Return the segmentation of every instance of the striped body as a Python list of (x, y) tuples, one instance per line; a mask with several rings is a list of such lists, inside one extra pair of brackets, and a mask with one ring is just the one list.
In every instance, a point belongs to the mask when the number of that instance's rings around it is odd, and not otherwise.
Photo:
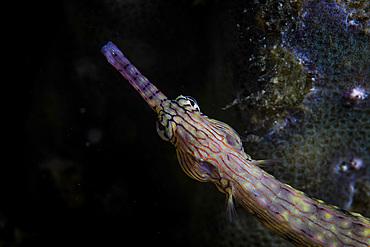
[(201, 113), (196, 101), (190, 97), (180, 96), (171, 101), (143, 76), (138, 71), (124, 56), (113, 43), (110, 42), (101, 50), (108, 60), (136, 89), (158, 115), (157, 130), (162, 139), (169, 141), (176, 147), (177, 154), (181, 167), (190, 177), (203, 182), (212, 182), (223, 192), (228, 196), (229, 212), (233, 209), (233, 200), (237, 201), (269, 228), (284, 238), (297, 245), (306, 246), (370, 246), (370, 220), (358, 214), (345, 211), (333, 206), (328, 205), (319, 200), (313, 199), (288, 185), (281, 183), (258, 166), (262, 162), (254, 160), (244, 152), (239, 136), (231, 127), (226, 124), (208, 117)]

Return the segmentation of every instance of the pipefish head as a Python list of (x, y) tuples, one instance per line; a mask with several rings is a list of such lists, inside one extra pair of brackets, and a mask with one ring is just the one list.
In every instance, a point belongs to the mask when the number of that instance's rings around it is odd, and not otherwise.
[(157, 125), (156, 125), (159, 136), (165, 141), (169, 141), (175, 145), (179, 134), (183, 131), (179, 130), (184, 128), (188, 129), (188, 125), (189, 121), (194, 121), (194, 117), (199, 118), (195, 116), (202, 114), (198, 105), (195, 99), (189, 96), (184, 96), (180, 95), (174, 100), (168, 100), (162, 103), (163, 110), (158, 113)]
[[(179, 160), (182, 167), (187, 174), (194, 178), (202, 181), (206, 181), (217, 177), (217, 165), (221, 153), (225, 150), (237, 152), (243, 149), (239, 137), (231, 127), (221, 122), (209, 118), (201, 113), (198, 104), (192, 97), (186, 96), (180, 96), (173, 100), (168, 99), (161, 91), (144, 76), (140, 73), (137, 69), (112, 42), (108, 42), (102, 49), (102, 53), (106, 56), (108, 62), (112, 64), (130, 83), (154, 111), (158, 114), (157, 131), (161, 138), (172, 143), (176, 148)], [(225, 160), (230, 158), (224, 155)]]
[(197, 102), (191, 97), (181, 95), (174, 100), (168, 100), (162, 103), (163, 110), (159, 112), (157, 124), (157, 131), (163, 140), (170, 141), (176, 147), (178, 159), (183, 170), (191, 177), (200, 181), (210, 181), (219, 180), (219, 165), (220, 159), (228, 159), (227, 155), (231, 153), (235, 156), (240, 155), (244, 155), (243, 148), (238, 134), (228, 125), (219, 121), (209, 118), (201, 112)]

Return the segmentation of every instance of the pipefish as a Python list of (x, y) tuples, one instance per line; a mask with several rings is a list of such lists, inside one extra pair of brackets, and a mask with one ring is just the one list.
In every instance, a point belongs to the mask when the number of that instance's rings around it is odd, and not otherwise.
[(169, 99), (154, 85), (144, 76), (134, 66), (112, 42), (109, 42), (101, 49), (109, 63), (115, 67), (130, 83), (154, 111), (158, 116), (156, 124), (158, 134), (164, 141), (169, 141), (175, 146), (178, 159), (183, 171), (192, 178), (202, 182), (213, 182), (220, 191), (226, 194), (229, 213), (234, 210), (233, 201), (235, 200), (256, 217), (266, 226), (282, 237), (298, 246), (370, 246), (370, 220), (357, 213), (352, 213), (327, 204), (320, 200), (314, 199), (286, 184), (282, 183), (259, 167), (264, 161), (253, 160), (244, 150), (238, 134), (227, 124), (210, 118), (202, 113), (196, 101), (192, 97), (179, 95), (174, 101)]

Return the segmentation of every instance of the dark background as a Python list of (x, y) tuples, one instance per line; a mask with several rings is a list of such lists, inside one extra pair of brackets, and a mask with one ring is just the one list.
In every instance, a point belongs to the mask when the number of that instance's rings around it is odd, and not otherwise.
[[(156, 244), (186, 246), (193, 244), (189, 222), (192, 206), (190, 201), (194, 190), (204, 185), (191, 180), (182, 171), (177, 162), (174, 148), (160, 139), (155, 130), (155, 115), (135, 91), (106, 60), (100, 52), (101, 47), (111, 39), (137, 67), (145, 75), (169, 97), (174, 99), (178, 94), (191, 95), (197, 99), (203, 112), (225, 121), (228, 116), (220, 110), (235, 97), (232, 84), (224, 85), (225, 78), (230, 78), (225, 61), (232, 51), (232, 42), (239, 34), (236, 21), (243, 13), (243, 4), (211, 1), (81, 1), (77, 3), (53, 1), (46, 3), (28, 3), (16, 12), (22, 23), (17, 27), (17, 42), (22, 51), (16, 62), (23, 68), (16, 74), (21, 85), (22, 120), (23, 126), (22, 147), (17, 161), (8, 166), (5, 175), (11, 181), (6, 188), (7, 196), (1, 206), (0, 219), (1, 235), (0, 246), (46, 246), (129, 245)], [(206, 185), (210, 193), (217, 193), (213, 185)], [(219, 194), (221, 203), (225, 199)]]

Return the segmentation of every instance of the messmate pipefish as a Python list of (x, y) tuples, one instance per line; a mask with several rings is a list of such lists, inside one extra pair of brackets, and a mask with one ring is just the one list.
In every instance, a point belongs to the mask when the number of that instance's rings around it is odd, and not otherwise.
[(130, 83), (156, 113), (158, 117), (156, 124), (158, 133), (163, 140), (169, 141), (175, 146), (177, 155), (180, 165), (186, 174), (192, 178), (202, 182), (213, 182), (220, 191), (226, 194), (229, 212), (233, 211), (233, 201), (235, 200), (256, 217), (267, 227), (295, 245), (302, 246), (370, 246), (370, 220), (357, 213), (351, 213), (308, 196), (304, 193), (280, 182), (271, 175), (259, 167), (264, 161), (253, 160), (244, 150), (238, 134), (227, 124), (210, 118), (202, 113), (197, 103), (192, 97), (179, 95), (175, 100), (168, 99), (156, 86), (149, 82), (112, 42), (108, 42), (101, 50), (110, 64), (114, 66)]

